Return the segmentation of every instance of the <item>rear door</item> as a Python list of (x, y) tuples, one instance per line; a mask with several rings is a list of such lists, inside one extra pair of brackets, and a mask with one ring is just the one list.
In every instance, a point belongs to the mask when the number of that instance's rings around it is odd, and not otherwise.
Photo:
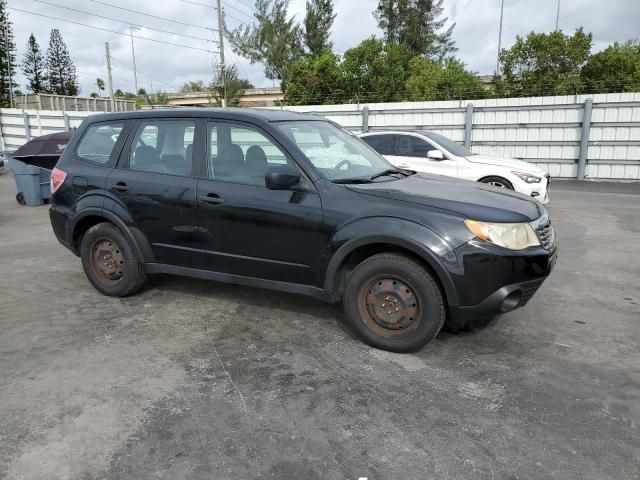
[(298, 169), (296, 164), (270, 136), (256, 126), (223, 121), (212, 121), (207, 124), (207, 151), (203, 175), (198, 184), (200, 223), (205, 238), (202, 245), (204, 252), (203, 266), (212, 271), (292, 283), (319, 285), (325, 235), (322, 226), (322, 209), (319, 195), (313, 189), (309, 181), (309, 191), (282, 191), (268, 190), (265, 186), (265, 175), (269, 167), (288, 164)]
[(105, 208), (112, 210), (128, 222), (133, 229), (145, 236), (150, 244), (156, 262), (181, 266), (197, 266), (199, 262), (198, 246), (200, 241), (196, 197), (197, 180), (194, 170), (194, 147), (197, 143), (197, 123), (195, 119), (181, 118), (177, 119), (146, 119), (137, 122), (122, 152), (117, 166), (108, 177), (106, 188), (112, 195), (110, 201), (105, 202)]

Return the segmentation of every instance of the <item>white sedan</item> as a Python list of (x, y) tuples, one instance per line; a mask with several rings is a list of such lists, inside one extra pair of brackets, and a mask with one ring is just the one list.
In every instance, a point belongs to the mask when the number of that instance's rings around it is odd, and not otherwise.
[(477, 154), (441, 135), (431, 131), (385, 131), (361, 134), (360, 138), (381, 154), (396, 167), (409, 169), (419, 172), (450, 176), (490, 184), (496, 187), (510, 189), (530, 196), (543, 203), (547, 203), (549, 199), (548, 193), (550, 176), (547, 171), (525, 161), (495, 157)]

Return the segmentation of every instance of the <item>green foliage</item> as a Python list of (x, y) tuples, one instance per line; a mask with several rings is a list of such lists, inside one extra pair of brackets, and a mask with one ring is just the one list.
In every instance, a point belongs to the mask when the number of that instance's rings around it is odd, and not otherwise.
[(509, 49), (503, 49), (500, 53), (499, 58), (502, 66), (503, 78), (497, 86), (497, 91), (500, 95), (513, 97), (526, 96), (563, 95), (580, 93), (582, 89), (580, 75), (581, 69), (588, 59), (592, 43), (592, 34), (585, 34), (580, 27), (571, 37), (559, 31), (546, 34), (532, 32), (525, 38), (518, 36), (514, 45)]
[[(254, 88), (253, 84), (246, 79), (240, 79), (236, 66), (234, 65), (225, 70), (225, 84), (227, 96), (227, 106), (234, 107), (239, 105), (241, 97), (246, 89)], [(221, 106), (224, 92), (221, 75), (218, 75), (210, 84), (207, 90), (210, 103), (217, 106)]]
[(628, 41), (622, 44), (617, 42), (602, 51), (591, 56), (581, 71), (581, 78), (585, 93), (614, 92), (640, 92), (640, 41)]
[(105, 84), (104, 80), (100, 78), (96, 78), (96, 85), (98, 89), (98, 95), (100, 98), (102, 92), (105, 90)]
[(149, 96), (148, 95), (148, 99), (152, 105), (168, 105), (169, 103), (169, 97), (167, 93), (160, 91), (159, 91)]
[(332, 0), (308, 0), (306, 3), (306, 13), (304, 21), (304, 41), (309, 51), (313, 55), (318, 55), (327, 50), (332, 50), (333, 44), (329, 40), (331, 27), (336, 16), (333, 12), (333, 4)]
[(75, 66), (71, 58), (66, 45), (58, 29), (51, 29), (49, 46), (46, 59), (47, 75), (49, 83), (49, 91), (54, 94), (76, 96), (80, 91)]
[(413, 55), (421, 55), (439, 61), (451, 56), (457, 51), (452, 38), (453, 24), (443, 31), (448, 18), (441, 16), (444, 10), (442, 6), (444, 0), (379, 0), (377, 9), (373, 13), (378, 22), (378, 26), (383, 30), (386, 42), (391, 43), (399, 43), (406, 46)]
[(42, 53), (33, 33), (32, 33), (28, 40), (26, 50), (23, 57), (22, 67), (22, 71), (27, 81), (27, 87), (31, 93), (47, 93), (47, 79), (45, 71), (45, 61)]
[(346, 94), (343, 88), (345, 84), (344, 75), (341, 68), (340, 60), (332, 51), (326, 51), (316, 56), (307, 56), (292, 65), (289, 71), (289, 77), (286, 85), (284, 102), (289, 105), (309, 105), (341, 103), (346, 100)]
[(180, 89), (180, 93), (195, 93), (206, 92), (207, 88), (202, 80), (198, 80), (196, 81), (189, 81), (184, 83)]
[(416, 101), (423, 101), (469, 99), (485, 98), (487, 93), (478, 77), (464, 68), (464, 64), (454, 59), (450, 59), (443, 62), (438, 62), (422, 57), (413, 57), (409, 64), (409, 72), (405, 87), (407, 100)]
[(15, 54), (16, 50), (13, 33), (12, 24), (8, 16), (6, 3), (4, 0), (0, 0), (0, 107), (6, 107), (10, 105), (10, 91), (17, 86), (15, 79), (16, 58)]
[(373, 37), (363, 41), (360, 45), (345, 52), (342, 64), (345, 92), (349, 101), (374, 102), (385, 102), (402, 101), (404, 97), (404, 85), (408, 70), (408, 66), (411, 55), (406, 46), (394, 43), (386, 43)]
[(289, 0), (256, 0), (254, 16), (257, 20), (254, 24), (237, 28), (227, 34), (235, 52), (247, 58), (253, 63), (263, 63), (265, 67), (265, 76), (269, 79), (281, 79), (286, 77), (289, 66), (303, 56), (304, 52), (302, 44), (302, 30), (294, 18), (288, 18), (288, 12)]

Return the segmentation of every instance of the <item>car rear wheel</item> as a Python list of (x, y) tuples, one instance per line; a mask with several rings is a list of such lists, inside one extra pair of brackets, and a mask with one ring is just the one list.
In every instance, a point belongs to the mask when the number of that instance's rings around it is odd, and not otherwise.
[(513, 185), (507, 180), (501, 177), (495, 176), (490, 176), (480, 180), (481, 183), (492, 185), (498, 188), (502, 188), (511, 190), (515, 190), (514, 189)]
[(374, 347), (396, 352), (409, 352), (418, 350), (428, 343), (441, 329), (446, 317), (443, 296), (434, 278), (423, 266), (402, 254), (384, 253), (375, 255), (365, 260), (354, 269), (348, 281), (343, 298), (344, 309), (348, 320), (353, 329), (365, 342)]
[(81, 253), (82, 263), (85, 273), (92, 284), (97, 290), (108, 296), (123, 297), (132, 294), (141, 289), (145, 282), (146, 278), (142, 262), (137, 258), (134, 248), (116, 226), (106, 222), (97, 224), (89, 228), (82, 238), (81, 245)]

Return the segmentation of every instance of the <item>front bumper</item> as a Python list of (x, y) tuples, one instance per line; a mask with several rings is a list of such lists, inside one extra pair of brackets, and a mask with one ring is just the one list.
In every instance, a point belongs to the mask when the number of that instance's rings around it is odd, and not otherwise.
[(518, 178), (514, 185), (515, 190), (520, 193), (527, 195), (544, 204), (548, 203), (549, 197), (550, 175), (545, 175), (540, 183), (534, 183), (530, 184), (525, 182)]
[(514, 310), (527, 304), (553, 269), (557, 260), (558, 248), (555, 243), (548, 249), (541, 247), (534, 247), (521, 251), (511, 251), (477, 240), (473, 240), (456, 249), (457, 265), (458, 269), (453, 279), (459, 299), (459, 305), (450, 306), (450, 323), (460, 326), (474, 319), (490, 318)]

